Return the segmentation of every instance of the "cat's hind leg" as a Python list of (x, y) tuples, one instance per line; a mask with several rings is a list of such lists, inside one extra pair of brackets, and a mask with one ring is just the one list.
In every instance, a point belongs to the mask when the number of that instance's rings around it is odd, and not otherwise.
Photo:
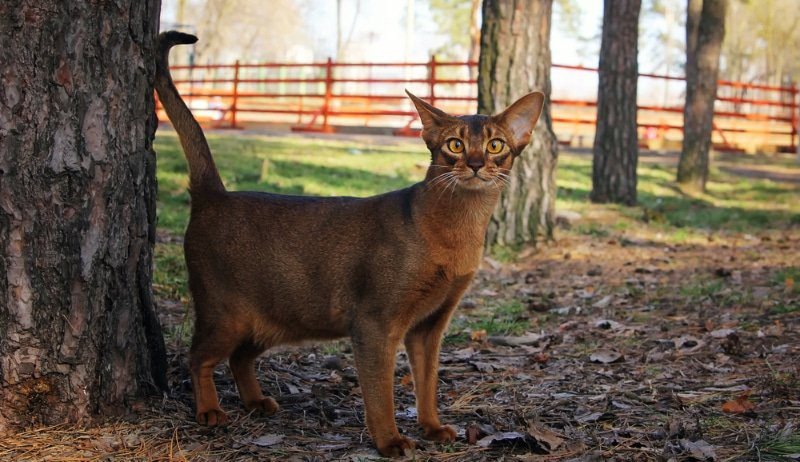
[(255, 411), (267, 415), (273, 415), (279, 408), (278, 404), (273, 398), (264, 396), (262, 390), (255, 373), (255, 359), (266, 349), (251, 342), (247, 341), (238, 346), (229, 359), (229, 364), (237, 386), (240, 397), (246, 409), (250, 411)]
[(228, 357), (235, 346), (234, 342), (219, 341), (208, 335), (202, 335), (202, 331), (194, 333), (190, 355), (190, 366), (196, 409), (196, 419), (199, 424), (214, 427), (228, 424), (228, 418), (224, 411), (220, 408), (219, 401), (215, 385), (213, 381), (213, 373), (215, 366)]

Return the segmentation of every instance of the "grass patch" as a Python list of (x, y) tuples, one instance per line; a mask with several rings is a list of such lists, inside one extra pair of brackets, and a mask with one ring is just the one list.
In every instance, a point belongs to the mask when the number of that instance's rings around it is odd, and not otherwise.
[(466, 331), (476, 331), (485, 330), (488, 335), (520, 335), (530, 329), (530, 321), (525, 308), (521, 302), (515, 300), (504, 302), (490, 306), (483, 312), (469, 318), (461, 317), (453, 320), (445, 340), (448, 344), (466, 343), (471, 339)]
[(771, 282), (775, 285), (786, 287), (786, 290), (796, 293), (800, 293), (800, 267), (786, 267), (778, 270), (771, 279)]
[(153, 284), (154, 294), (159, 297), (174, 300), (185, 300), (188, 296), (188, 283), (186, 279), (186, 270), (182, 245), (173, 243), (159, 243), (155, 248), (155, 266), (153, 278)]
[[(753, 232), (784, 228), (800, 221), (800, 201), (796, 200), (800, 186), (764, 180), (744, 179), (716, 170), (712, 173), (706, 194), (687, 195), (674, 186), (674, 168), (640, 162), (638, 173), (639, 206), (629, 207), (612, 204), (591, 204), (588, 200), (591, 183), (591, 157), (562, 152), (559, 158), (557, 180), (559, 187), (557, 207), (602, 218), (580, 219), (571, 232), (602, 238), (612, 237), (617, 234), (640, 235), (666, 242), (707, 242), (709, 233), (733, 231)], [(232, 190), (255, 190), (287, 194), (369, 196), (404, 187), (422, 179), (430, 155), (419, 140), (383, 144), (313, 138), (248, 136), (212, 133), (207, 137), (226, 188)], [(154, 143), (158, 161), (157, 175), (159, 184), (158, 229), (174, 236), (182, 235), (188, 222), (190, 203), (186, 162), (174, 131), (159, 131)], [(187, 294), (182, 247), (177, 244), (157, 244), (154, 282), (158, 296), (173, 299), (185, 298)], [(521, 327), (501, 317), (486, 319), (485, 326), (496, 332), (518, 332)], [(514, 262), (519, 249), (511, 247), (492, 248), (493, 257), (502, 262)], [(720, 288), (715, 282), (706, 287), (686, 288), (691, 293), (713, 296)], [(800, 280), (800, 270), (793, 266), (776, 276), (782, 283), (789, 277)]]
[(795, 432), (789, 435), (771, 438), (758, 445), (759, 460), (772, 461), (785, 461), (792, 460), (788, 456), (793, 455), (800, 454), (800, 433)]

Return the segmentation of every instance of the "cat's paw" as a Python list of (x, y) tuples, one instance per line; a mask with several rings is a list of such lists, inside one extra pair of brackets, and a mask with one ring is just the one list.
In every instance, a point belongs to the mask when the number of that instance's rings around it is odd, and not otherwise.
[(456, 440), (457, 433), (454, 427), (447, 425), (440, 425), (436, 427), (429, 427), (425, 428), (423, 438), (430, 441), (441, 442), (452, 442)]
[(265, 397), (250, 403), (245, 403), (245, 408), (249, 411), (253, 411), (262, 415), (269, 416), (275, 414), (279, 409), (279, 405), (273, 398), (269, 397)]
[(198, 411), (196, 415), (196, 419), (199, 424), (211, 427), (219, 426), (223, 426), (228, 425), (229, 419), (225, 412), (218, 408), (214, 408), (201, 412)]
[(398, 435), (377, 446), (377, 448), (380, 454), (385, 457), (397, 457), (404, 456), (409, 457), (413, 455), (416, 447), (414, 441), (406, 437)]

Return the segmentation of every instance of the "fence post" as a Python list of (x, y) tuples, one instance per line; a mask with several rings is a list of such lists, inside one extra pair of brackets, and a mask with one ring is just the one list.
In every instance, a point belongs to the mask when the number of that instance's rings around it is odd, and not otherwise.
[(326, 64), (325, 95), (323, 107), (323, 132), (330, 132), (329, 121), (328, 119), (329, 115), (330, 105), (332, 98), (333, 72), (333, 63), (332, 58), (328, 57)]
[(429, 85), (429, 97), (431, 105), (435, 105), (435, 100), (436, 70), (436, 60), (435, 55), (431, 55), (429, 63), (428, 81)]
[(791, 118), (792, 130), (791, 129), (792, 134), (791, 143), (796, 152), (796, 160), (799, 165), (800, 163), (800, 98), (797, 97), (799, 92), (797, 83), (793, 83), (791, 93), (792, 102), (791, 106), (792, 114)]
[(232, 101), (231, 110), (232, 114), (231, 121), (231, 128), (239, 128), (237, 124), (237, 109), (238, 103), (239, 83), (240, 63), (237, 58), (234, 65), (234, 76)]

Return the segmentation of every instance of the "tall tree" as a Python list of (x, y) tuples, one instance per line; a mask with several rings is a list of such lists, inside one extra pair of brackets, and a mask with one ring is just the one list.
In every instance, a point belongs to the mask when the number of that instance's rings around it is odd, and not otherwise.
[(685, 187), (704, 191), (707, 180), (709, 167), (709, 151), (711, 143), (714, 107), (716, 96), (720, 57), (725, 31), (725, 19), (727, 0), (689, 0), (686, 25), (686, 96), (684, 112), (684, 136), (676, 180)]
[[(551, 91), (550, 74), (551, 59), (550, 42), (552, 0), (484, 0), (478, 83), (478, 109), (480, 113), (494, 113), (509, 105), (519, 97), (533, 90), (542, 91), (548, 99)], [(549, 107), (547, 103), (535, 129), (530, 145), (523, 152), (510, 173), (510, 183), (503, 192), (500, 203), (492, 219), (487, 236), (487, 245), (512, 245), (534, 241), (538, 238), (552, 239), (556, 190), (555, 169), (557, 162), (557, 141), (552, 129), (552, 121)]]
[(448, 40), (446, 44), (433, 51), (437, 56), (441, 56), (447, 59), (475, 61), (479, 59), (480, 43), (480, 22), (481, 0), (428, 0), (428, 5), (435, 24), (443, 35), (447, 36)]
[(591, 200), (599, 203), (612, 202), (633, 205), (636, 201), (638, 146), (637, 120), (638, 40), (638, 21), (642, 0), (605, 0), (604, 7), (601, 48), (599, 62), (599, 78), (595, 140), (593, 150), (593, 168)]
[(0, 217), (0, 428), (85, 420), (89, 415), (117, 407), (149, 390), (166, 387), (164, 344), (151, 293), (152, 252), (155, 236), (155, 158), (151, 143), (156, 126), (153, 101), (154, 49), (160, 9), (160, 0), (119, 0), (114, 2), (43, 0), (10, 0), (0, 4)]

